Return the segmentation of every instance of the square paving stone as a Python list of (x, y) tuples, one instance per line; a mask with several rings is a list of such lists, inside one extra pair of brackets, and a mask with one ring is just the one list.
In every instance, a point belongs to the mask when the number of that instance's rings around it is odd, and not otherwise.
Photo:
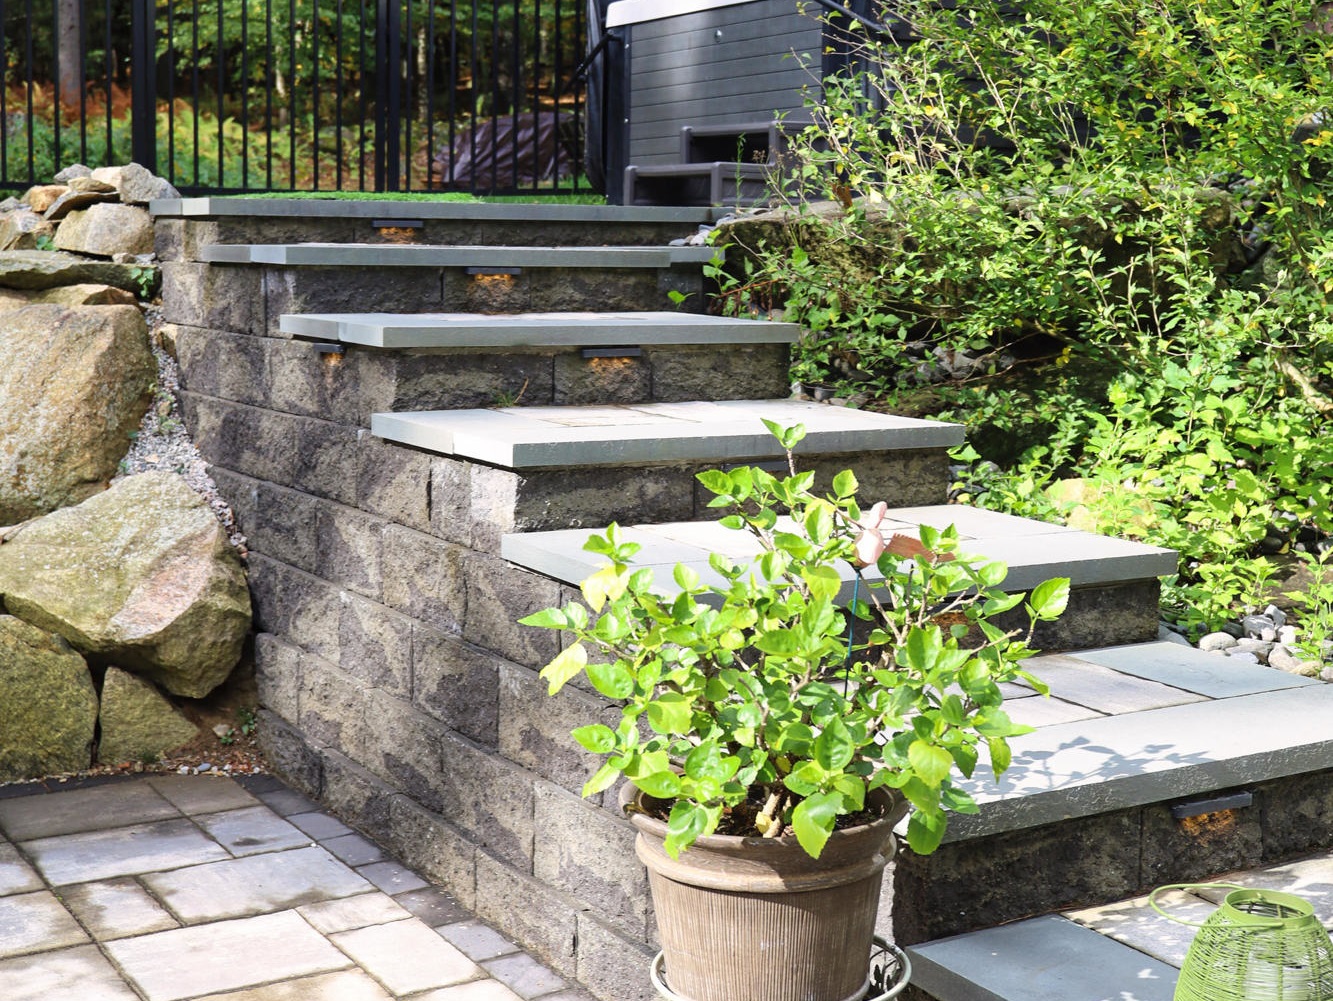
[(0, 959), (35, 952), (53, 950), (86, 943), (89, 938), (51, 892), (43, 891), (0, 898)]
[(235, 992), (211, 995), (197, 1001), (394, 1001), (383, 989), (360, 970), (349, 970), (276, 983)]
[(67, 834), (124, 827), (181, 816), (174, 807), (145, 783), (120, 783), (0, 801), (0, 828), (14, 843)]
[(219, 776), (197, 775), (161, 775), (152, 777), (147, 782), (182, 811), (190, 816), (257, 806), (259, 802), (233, 779)]
[(410, 870), (392, 861), (383, 861), (359, 867), (356, 871), (385, 892), (391, 895), (426, 888), (429, 884)]
[(385, 856), (383, 851), (379, 846), (356, 834), (350, 834), (321, 842), (322, 846), (341, 860), (352, 866), (358, 866), (383, 860)]
[(65, 904), (98, 941), (106, 941), (178, 927), (178, 923), (132, 878), (126, 878), (75, 885), (62, 890), (62, 897)]
[(1171, 966), (1180, 968), (1198, 929), (1180, 922), (1201, 923), (1216, 910), (1216, 906), (1196, 896), (1180, 891), (1171, 891), (1158, 896), (1157, 902), (1166, 912), (1180, 921), (1172, 921), (1149, 907), (1147, 895), (1112, 904), (1065, 913), (1066, 917), (1107, 937), (1130, 946)]
[(553, 971), (526, 953), (520, 953), (490, 960), (481, 964), (491, 975), (505, 984), (524, 999), (545, 995), (566, 985), (566, 981)]
[(1318, 679), (1306, 678), (1255, 664), (1246, 664), (1221, 655), (1170, 642), (1154, 642), (1116, 647), (1074, 651), (1071, 656), (1143, 678), (1156, 681), (1212, 698), (1227, 698), (1267, 691), (1321, 684)]
[(297, 908), (298, 912), (317, 930), (325, 934), (329, 934), (411, 918), (412, 914), (401, 906), (392, 898), (380, 892), (373, 892), (355, 896), (309, 904)]
[(350, 827), (325, 813), (319, 812), (289, 815), (287, 820), (308, 835), (310, 839), (321, 842), (330, 839), (334, 839), (354, 833)]
[(416, 918), (332, 935), (331, 940), (394, 994), (407, 994), (469, 981), (483, 976), (482, 970), (462, 953)]
[(474, 961), (480, 962), (519, 951), (519, 947), (493, 929), (477, 921), (464, 921), (438, 927), (436, 931)]
[(139, 1001), (138, 996), (127, 986), (95, 945), (90, 945), (0, 961), (0, 983), (3, 987), (4, 1001)]
[(187, 818), (146, 825), (39, 839), (25, 843), (23, 847), (49, 882), (55, 886), (165, 870), (228, 858), (226, 851), (208, 838)]
[(1205, 701), (1203, 696), (1152, 681), (1139, 678), (1070, 656), (1055, 654), (1024, 660), (1024, 666), (1049, 686), (1052, 697), (1085, 706), (1105, 714), (1126, 714), (1190, 703)]
[(290, 815), (310, 812), (319, 810), (319, 805), (307, 797), (293, 790), (285, 788), (259, 793), (259, 799), (280, 815), (285, 817)]
[(1016, 724), (1038, 727), (1054, 725), (1101, 717), (1103, 714), (1089, 708), (1059, 699), (1039, 696), (1005, 701), (1004, 710)]
[(241, 809), (211, 814), (197, 818), (197, 823), (234, 855), (243, 856), (282, 849), (309, 845), (312, 839), (262, 804)]
[(374, 889), (365, 880), (319, 847), (309, 847), (207, 864), (146, 876), (143, 882), (186, 924), (267, 913), (318, 901), (355, 895)]
[[(1279, 866), (1229, 875), (1221, 878), (1218, 882), (1233, 883), (1249, 888), (1272, 889), (1301, 896), (1313, 906), (1315, 913), (1326, 927), (1333, 926), (1333, 856), (1326, 854)], [(1215, 904), (1220, 904), (1232, 887), (1217, 886), (1196, 892)]]
[(37, 874), (23, 859), (15, 847), (7, 842), (0, 841), (0, 896), (34, 891), (42, 888), (42, 883)]
[(396, 895), (394, 899), (402, 906), (430, 926), (438, 929), (442, 925), (454, 923), (470, 919), (473, 915), (457, 901), (455, 897), (437, 886), (422, 889)]
[(516, 994), (504, 984), (492, 979), (483, 979), (412, 996), (412, 1001), (525, 1001), (522, 997)]
[(108, 943), (105, 948), (125, 973), (139, 986), (149, 1001), (175, 1001), (347, 968), (352, 963), (294, 911), (283, 912), (174, 930)]

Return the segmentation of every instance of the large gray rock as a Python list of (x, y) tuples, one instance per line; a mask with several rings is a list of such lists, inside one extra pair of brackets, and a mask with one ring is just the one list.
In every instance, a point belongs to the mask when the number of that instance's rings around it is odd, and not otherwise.
[(120, 252), (134, 255), (152, 253), (154, 246), (154, 232), (152, 220), (147, 211), (141, 207), (116, 203), (93, 204), (86, 209), (69, 213), (56, 232), (55, 243), (58, 249), (96, 256), (109, 257)]
[(76, 210), (83, 209), (95, 204), (118, 201), (118, 196), (114, 189), (91, 181), (91, 178), (76, 179), (70, 183), (70, 189), (49, 205), (43, 214), (49, 220), (55, 222), (63, 219)]
[(134, 294), (105, 284), (87, 283), (37, 290), (20, 290), (0, 289), (0, 309), (15, 309), (30, 305), (47, 304), (69, 307), (95, 305), (134, 305), (138, 300)]
[(36, 305), (0, 313), (0, 464), (0, 525), (10, 525), (77, 502), (104, 488), (118, 466), (147, 407), (156, 370), (143, 317), (135, 306), (68, 307)]
[(132, 162), (123, 166), (97, 168), (90, 173), (93, 178), (108, 183), (114, 187), (123, 203), (140, 205), (148, 203), (155, 199), (179, 198), (181, 193), (165, 179), (156, 175), (138, 163)]
[(51, 238), (55, 231), (54, 226), (40, 214), (25, 208), (0, 215), (0, 250), (36, 250), (39, 237)]
[(11, 614), (65, 637), (75, 648), (145, 676), (177, 696), (203, 697), (224, 680), (238, 661), (250, 623), (249, 593), (241, 562), (209, 505), (176, 474), (163, 472), (129, 476), (77, 506), (64, 509), (8, 530), (0, 547), (0, 595)]
[(198, 735), (198, 728), (181, 714), (159, 691), (151, 682), (115, 667), (108, 667), (102, 689), (98, 759), (102, 764), (115, 764), (130, 761), (155, 760), (163, 754), (192, 740)]
[(33, 186), (24, 194), (22, 201), (27, 204), (36, 212), (43, 213), (61, 197), (69, 192), (69, 187), (63, 183)]
[(98, 699), (85, 661), (62, 639), (11, 616), (0, 614), (0, 782), (10, 781), (88, 768), (98, 708)]
[(91, 260), (65, 253), (29, 250), (0, 251), (0, 287), (24, 289), (44, 289), (73, 284), (88, 283), (106, 284), (137, 293), (144, 284), (144, 267)]

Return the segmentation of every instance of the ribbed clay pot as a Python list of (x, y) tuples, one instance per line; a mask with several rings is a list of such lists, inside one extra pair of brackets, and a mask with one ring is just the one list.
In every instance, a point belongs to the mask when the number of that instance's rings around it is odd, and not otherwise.
[(896, 848), (892, 830), (907, 808), (878, 789), (870, 801), (885, 813), (871, 824), (833, 832), (818, 860), (807, 855), (793, 836), (774, 839), (715, 835), (702, 837), (673, 860), (665, 851), (666, 824), (640, 811), (655, 801), (628, 784), (621, 791), (621, 803), (637, 830), (636, 853), (647, 867), (670, 990), (688, 1001), (861, 1001), (868, 986), (870, 956), (881, 887), (881, 873)]

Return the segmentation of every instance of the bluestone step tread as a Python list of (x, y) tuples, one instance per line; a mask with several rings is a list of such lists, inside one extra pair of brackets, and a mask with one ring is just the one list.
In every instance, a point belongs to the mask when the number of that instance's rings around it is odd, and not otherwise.
[(1172, 1001), (1179, 970), (1061, 916), (1049, 915), (914, 946), (906, 949), (913, 966), (912, 983), (940, 1001)]
[(202, 248), (199, 259), (206, 263), (256, 264), (279, 266), (408, 267), (546, 268), (591, 268), (602, 269), (667, 268), (675, 265), (708, 263), (718, 252), (712, 247), (578, 247), (446, 246), (403, 244), (296, 243), (292, 244), (211, 244)]
[(389, 349), (560, 346), (651, 346), (656, 345), (794, 343), (802, 330), (797, 324), (660, 311), (624, 312), (543, 312), (504, 314), (452, 313), (393, 314), (389, 313), (285, 314), (280, 317), (280, 330), (298, 337)]
[(790, 400), (766, 400), (594, 406), (550, 406), (373, 414), (371, 430), (378, 437), (429, 451), (513, 469), (524, 469), (682, 462), (723, 462), (781, 460), (785, 454), (763, 422), (764, 418), (785, 426), (804, 423), (808, 433), (798, 449), (802, 454), (818, 454), (950, 447), (963, 441), (962, 426)]
[(981, 769), (963, 784), (981, 806), (979, 814), (952, 817), (945, 840), (954, 841), (1023, 829), (1326, 769), (1333, 758), (1333, 732), (1326, 721), (1333, 716), (1333, 685), (1315, 684), (1048, 726), (1010, 740), (1013, 766), (997, 782)]
[(1225, 698), (1290, 687), (1315, 686), (1322, 684), (1317, 679), (1304, 677), (1176, 643), (1155, 642), (1079, 651), (1077, 656), (1084, 660), (1127, 674), (1156, 681), (1212, 698)]
[[(1030, 588), (1054, 576), (1069, 577), (1073, 586), (1103, 585), (1150, 579), (1176, 571), (1176, 553), (1165, 549), (959, 505), (890, 509), (887, 530), (913, 536), (921, 524), (939, 528), (955, 524), (964, 542), (963, 551), (1005, 561), (1009, 569), (1004, 586), (1017, 591)], [(721, 578), (707, 565), (710, 554), (720, 551), (738, 562), (756, 557), (758, 545), (746, 532), (729, 530), (712, 521), (631, 526), (621, 530), (624, 538), (643, 546), (635, 559), (641, 565), (653, 567), (659, 587), (665, 592), (672, 590), (671, 572), (677, 562), (692, 566), (706, 582), (721, 583)], [(502, 555), (511, 562), (575, 585), (599, 569), (603, 559), (582, 550), (589, 528), (505, 535), (502, 541)], [(849, 566), (843, 568), (846, 597), (850, 597), (854, 574)]]
[(215, 197), (187, 197), (151, 201), (149, 208), (155, 217), (215, 217), (381, 219), (404, 219), (521, 222), (628, 223), (679, 223), (685, 227), (712, 222), (717, 215), (710, 210), (694, 207), (652, 207), (573, 205), (533, 203), (470, 203), (427, 201), (349, 201), (338, 199), (258, 199)]

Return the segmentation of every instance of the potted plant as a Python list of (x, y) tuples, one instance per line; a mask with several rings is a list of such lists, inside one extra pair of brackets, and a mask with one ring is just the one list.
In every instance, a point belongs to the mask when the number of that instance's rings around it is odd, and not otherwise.
[[(1008, 738), (1024, 731), (1004, 714), (1000, 683), (1021, 678), (1042, 693), (1046, 688), (1021, 667), (1035, 623), (1063, 612), (1069, 581), (1048, 581), (1025, 596), (1002, 593), (1005, 566), (962, 555), (956, 530), (921, 527), (919, 539), (886, 535), (884, 503), (864, 512), (856, 505), (857, 481), (849, 470), (835, 476), (828, 496), (813, 493), (813, 473), (795, 471), (791, 454), (805, 430), (768, 425), (788, 454), (790, 475), (779, 477), (751, 466), (698, 474), (725, 526), (753, 537), (756, 558), (740, 564), (715, 553), (709, 579), (680, 564), (668, 586), (631, 562), (638, 547), (613, 526), (584, 545), (608, 562), (582, 584), (583, 601), (530, 615), (523, 624), (567, 631), (574, 640), (542, 670), (552, 694), (581, 673), (598, 692), (623, 705), (618, 728), (595, 723), (573, 730), (575, 740), (605, 761), (582, 789), (585, 797), (608, 789), (623, 776), (634, 784), (622, 797), (639, 832), (635, 851), (647, 863), (671, 991), (691, 1001), (849, 1001), (864, 996), (882, 869), (893, 850), (892, 828), (910, 807), (906, 839), (915, 852), (933, 852), (944, 835), (947, 811), (974, 812), (977, 807), (953, 777), (972, 775), (984, 757), (997, 776), (1009, 766)], [(1023, 605), (1027, 629), (1003, 629), (994, 618)]]

